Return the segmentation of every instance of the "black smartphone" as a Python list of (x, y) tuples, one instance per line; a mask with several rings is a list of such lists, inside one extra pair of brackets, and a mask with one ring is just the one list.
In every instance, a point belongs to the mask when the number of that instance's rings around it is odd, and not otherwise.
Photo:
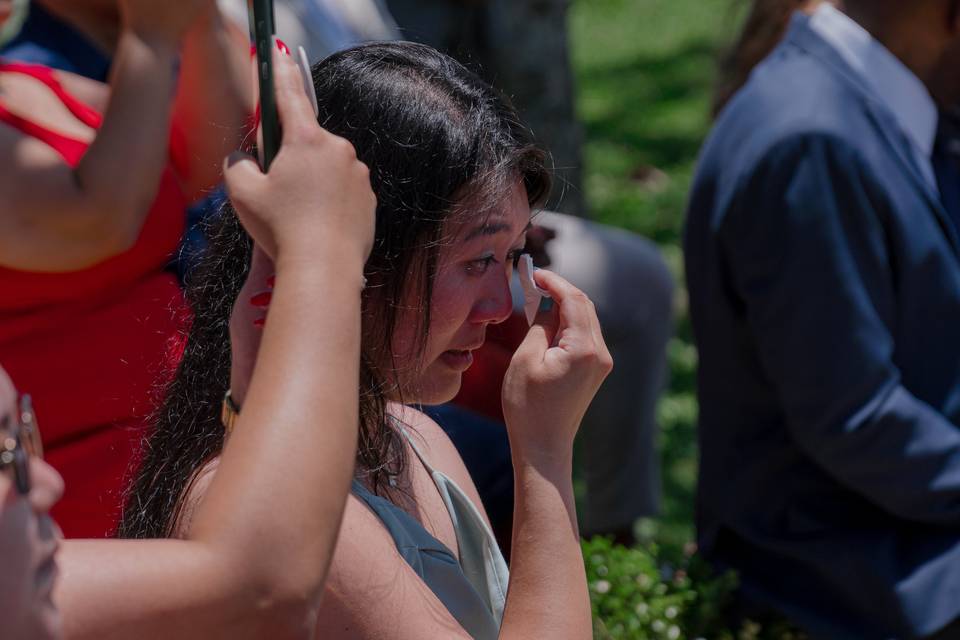
[(274, 6), (273, 0), (249, 0), (248, 7), (251, 34), (254, 39), (257, 59), (257, 71), (260, 101), (260, 117), (262, 132), (262, 145), (260, 149), (260, 159), (263, 171), (267, 171), (279, 149), (281, 133), (274, 86), (273, 53), (275, 29)]

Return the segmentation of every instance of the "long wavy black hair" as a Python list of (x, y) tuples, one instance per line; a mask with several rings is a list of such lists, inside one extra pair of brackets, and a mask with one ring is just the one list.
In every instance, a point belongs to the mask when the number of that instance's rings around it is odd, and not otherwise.
[[(433, 281), (446, 221), (453, 216), (481, 216), (500, 203), (519, 180), (524, 184), (531, 206), (540, 203), (549, 191), (550, 179), (542, 151), (535, 147), (508, 100), (451, 58), (423, 45), (400, 42), (366, 44), (336, 54), (316, 64), (312, 71), (320, 111), (319, 122), (326, 129), (349, 140), (371, 171), (371, 182), (378, 201), (374, 248), (364, 271), (369, 282), (363, 296), (358, 473), (365, 474), (374, 491), (382, 491), (405, 467), (404, 449), (387, 417), (387, 398), (398, 398), (391, 372), (419, 364), (394, 362), (392, 340), (402, 301), (420, 300), (420, 313), (403, 314), (403, 322), (416, 321), (421, 351), (426, 341)], [(186, 289), (194, 315), (181, 362), (158, 414), (138, 472), (129, 492), (117, 535), (130, 538), (171, 536), (189, 485), (201, 467), (222, 451), (224, 434), (218, 415), (230, 379), (229, 317), (250, 266), (252, 244), (229, 205), (208, 225), (209, 246)]]

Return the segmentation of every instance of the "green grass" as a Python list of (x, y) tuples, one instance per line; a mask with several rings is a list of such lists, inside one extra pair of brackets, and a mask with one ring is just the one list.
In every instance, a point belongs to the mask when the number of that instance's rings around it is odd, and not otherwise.
[(573, 0), (570, 18), (572, 56), (578, 88), (577, 110), (586, 134), (584, 191), (594, 219), (641, 233), (659, 244), (679, 283), (676, 335), (669, 346), (670, 384), (658, 408), (663, 469), (664, 496), (662, 517), (644, 525), (645, 534), (677, 549), (693, 538), (693, 510), (696, 475), (696, 423), (695, 372), (697, 360), (691, 336), (682, 271), (681, 237), (685, 204), (698, 150), (709, 128), (709, 108), (718, 54), (731, 40), (740, 20), (731, 0)]

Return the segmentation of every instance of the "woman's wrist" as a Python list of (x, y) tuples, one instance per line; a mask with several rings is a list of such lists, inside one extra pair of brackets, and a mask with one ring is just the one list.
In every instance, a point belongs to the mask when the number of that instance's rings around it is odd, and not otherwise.
[(339, 280), (346, 278), (347, 274), (356, 274), (356, 280), (361, 283), (366, 257), (362, 248), (354, 246), (348, 241), (337, 242), (332, 239), (318, 242), (300, 241), (282, 244), (278, 246), (275, 264), (277, 274), (292, 272), (332, 274)]
[(572, 465), (573, 457), (572, 448), (542, 447), (515, 445), (511, 442), (511, 450), (512, 464), (518, 477), (531, 472), (548, 479), (556, 481), (572, 481)]

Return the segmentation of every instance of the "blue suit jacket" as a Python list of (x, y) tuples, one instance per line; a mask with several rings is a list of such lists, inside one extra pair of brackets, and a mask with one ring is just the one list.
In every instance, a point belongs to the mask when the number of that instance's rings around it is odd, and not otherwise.
[(720, 118), (704, 147), (689, 207), (685, 244), (692, 319), (700, 356), (699, 385), (701, 454), (698, 517), (700, 546), (708, 558), (741, 572), (744, 596), (753, 606), (774, 607), (819, 636), (834, 638), (916, 637), (936, 631), (960, 616), (960, 330), (960, 242), (934, 187), (926, 183), (892, 115), (836, 52), (797, 15), (782, 45), (762, 64)]

